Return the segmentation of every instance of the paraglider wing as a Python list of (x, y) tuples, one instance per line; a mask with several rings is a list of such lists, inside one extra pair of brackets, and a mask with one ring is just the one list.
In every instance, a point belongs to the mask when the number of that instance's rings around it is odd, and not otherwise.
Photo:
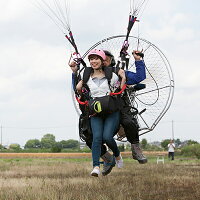
[[(154, 129), (155, 127), (170, 107), (173, 96), (174, 88), (174, 81), (172, 71), (169, 63), (165, 55), (155, 45), (144, 39), (137, 37), (130, 36), (130, 32), (134, 24), (142, 13), (148, 0), (130, 0), (130, 10), (128, 26), (126, 35), (115, 36), (103, 39), (95, 44), (81, 57), (76, 44), (70, 27), (69, 18), (69, 0), (36, 0), (31, 1), (50, 18), (62, 32), (73, 47), (75, 51), (74, 60), (78, 65), (82, 64), (84, 66), (78, 71), (78, 75), (87, 64), (83, 60), (87, 55), (89, 51), (95, 48), (98, 48), (111, 51), (115, 58), (121, 57), (121, 60), (132, 53), (133, 50), (141, 49), (144, 55), (144, 59), (146, 66), (146, 72), (147, 78), (142, 83), (146, 85), (146, 87), (135, 92), (130, 93), (130, 97), (131, 105), (138, 110), (138, 121), (140, 125), (140, 134), (143, 134)], [(132, 55), (127, 61), (128, 70), (135, 71), (135, 65)], [(75, 108), (78, 114), (81, 114), (78, 103), (75, 97), (74, 91), (72, 88), (72, 94)]]

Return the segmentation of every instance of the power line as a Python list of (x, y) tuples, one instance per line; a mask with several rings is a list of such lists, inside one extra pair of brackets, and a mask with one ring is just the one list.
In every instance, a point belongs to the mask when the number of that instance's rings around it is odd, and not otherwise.
[[(191, 123), (200, 123), (200, 121), (178, 121), (180, 120), (174, 122), (179, 123), (186, 123), (184, 124)], [(162, 123), (172, 123), (172, 121), (162, 121), (158, 123), (164, 124)], [(174, 121), (174, 120), (173, 119), (173, 121)]]
[(77, 126), (77, 124), (75, 125), (62, 126), (58, 126), (44, 127), (21, 127), (7, 126), (2, 127), (5, 129), (5, 128), (8, 129), (32, 129), (30, 130), (39, 129), (59, 129), (71, 127)]

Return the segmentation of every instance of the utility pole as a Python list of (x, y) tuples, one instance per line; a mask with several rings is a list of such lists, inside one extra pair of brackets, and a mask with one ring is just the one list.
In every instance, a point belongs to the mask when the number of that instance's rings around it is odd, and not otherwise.
[(3, 146), (2, 145), (2, 124), (1, 127), (1, 150)]
[(174, 121), (172, 119), (172, 140), (174, 140)]

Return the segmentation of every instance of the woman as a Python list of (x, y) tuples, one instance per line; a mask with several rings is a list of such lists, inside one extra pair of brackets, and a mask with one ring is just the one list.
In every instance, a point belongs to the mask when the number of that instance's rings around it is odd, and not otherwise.
[[(112, 150), (115, 157), (117, 166), (120, 168), (123, 166), (123, 161), (116, 143), (113, 137), (114, 133), (119, 125), (120, 115), (119, 111), (116, 111), (112, 113), (108, 113), (105, 115), (93, 115), (90, 120), (93, 136), (92, 151), (93, 165), (93, 169), (91, 173), (92, 176), (98, 176), (100, 173), (100, 165), (99, 161), (101, 152), (101, 145), (104, 141), (111, 150)], [(121, 79), (121, 84), (118, 77), (115, 73), (112, 73), (112, 77), (109, 82), (105, 76), (105, 73), (102, 67), (105, 60), (106, 56), (103, 50), (95, 49), (89, 52), (88, 57), (90, 64), (93, 70), (87, 83), (88, 88), (89, 86), (90, 93), (91, 98), (108, 97), (109, 93), (111, 92), (120, 86), (122, 88), (126, 81), (125, 74), (123, 70), (120, 71), (119, 75)], [(76, 88), (80, 93), (83, 86), (83, 82), (82, 80), (77, 84)]]

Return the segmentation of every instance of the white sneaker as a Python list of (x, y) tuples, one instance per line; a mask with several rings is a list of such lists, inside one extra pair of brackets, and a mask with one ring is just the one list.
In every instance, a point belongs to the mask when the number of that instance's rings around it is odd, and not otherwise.
[(116, 164), (118, 168), (123, 168), (123, 160), (120, 154), (120, 160), (114, 159), (116, 160)]
[(100, 170), (101, 169), (94, 167), (91, 173), (91, 176), (99, 177), (97, 176), (100, 175)]

